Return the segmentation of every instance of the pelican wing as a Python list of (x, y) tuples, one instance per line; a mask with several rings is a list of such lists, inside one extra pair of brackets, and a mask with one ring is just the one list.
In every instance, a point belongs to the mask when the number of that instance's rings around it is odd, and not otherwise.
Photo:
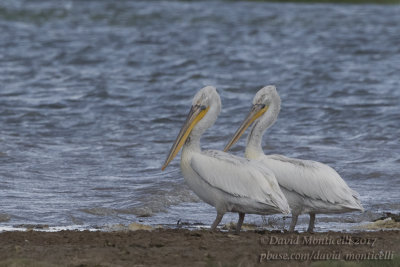
[(264, 157), (263, 163), (274, 172), (280, 186), (288, 190), (293, 191), (303, 196), (314, 199), (328, 202), (334, 204), (338, 204), (350, 208), (363, 210), (362, 206), (360, 202), (358, 193), (351, 189), (349, 187), (336, 171), (327, 165), (314, 161), (289, 158), (279, 155), (272, 155)]
[(279, 186), (273, 173), (265, 167), (259, 162), (237, 157), (221, 151), (208, 150), (201, 153), (196, 153), (191, 160), (191, 166), (196, 173), (207, 183), (211, 186), (230, 195), (241, 198), (249, 198), (261, 203), (280, 209), (282, 212), (287, 213), (290, 211), (287, 201)]

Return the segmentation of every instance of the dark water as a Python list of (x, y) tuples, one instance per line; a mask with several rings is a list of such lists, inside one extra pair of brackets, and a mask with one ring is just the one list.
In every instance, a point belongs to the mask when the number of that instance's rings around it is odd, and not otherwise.
[[(149, 224), (173, 225), (180, 219), (191, 224), (213, 222), (215, 210), (203, 203), (185, 186), (179, 170), (179, 157), (162, 173), (160, 168), (183, 121), (195, 92), (206, 85), (215, 85), (221, 94), (223, 110), (215, 126), (207, 132), (203, 140), (204, 148), (222, 149), (247, 112), (255, 92), (266, 84), (276, 84), (282, 99), (282, 109), (278, 121), (265, 137), (265, 152), (321, 161), (335, 168), (353, 189), (357, 190), (366, 209), (365, 214), (321, 215), (317, 220), (317, 229), (349, 229), (353, 224), (377, 218), (385, 211), (400, 212), (400, 6), (356, 5), (290, 4), (246, 2), (49, 1), (9, 1), (0, 2), (0, 223), (2, 230), (23, 224), (46, 224), (59, 227), (86, 228), (138, 221)], [(278, 216), (264, 220), (259, 216), (249, 216), (245, 221), (278, 226), (289, 223)], [(242, 155), (245, 137), (234, 148), (233, 153)], [(224, 222), (237, 219), (235, 215), (225, 217)], [(304, 217), (300, 231), (306, 222)]]

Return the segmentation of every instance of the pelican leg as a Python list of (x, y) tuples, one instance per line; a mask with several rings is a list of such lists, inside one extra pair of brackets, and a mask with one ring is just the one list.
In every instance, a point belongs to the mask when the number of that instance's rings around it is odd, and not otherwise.
[(239, 212), (239, 217), (238, 222), (236, 228), (236, 234), (239, 234), (240, 232), (241, 227), (243, 223), (245, 215), (245, 213), (243, 213)]
[(213, 231), (217, 230), (216, 229), (216, 228), (221, 221), (224, 215), (223, 213), (217, 213), (217, 216), (215, 220), (212, 225), (210, 230)]
[(315, 213), (310, 213), (310, 217), (309, 226), (307, 232), (312, 233), (313, 231), (315, 220)]
[(289, 232), (293, 232), (297, 223), (298, 217), (300, 215), (296, 214), (292, 214), (292, 218), (289, 230)]

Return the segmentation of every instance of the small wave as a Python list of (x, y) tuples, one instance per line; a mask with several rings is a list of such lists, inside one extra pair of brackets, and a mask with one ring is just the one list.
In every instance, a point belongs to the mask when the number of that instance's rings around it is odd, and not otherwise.
[(81, 56), (77, 56), (68, 61), (69, 64), (74, 65), (80, 65), (78, 66), (85, 65), (94, 65), (102, 63), (106, 61), (104, 58), (92, 58), (86, 57), (86, 58)]
[(59, 103), (49, 103), (47, 104), (41, 104), (37, 106), (37, 108), (44, 109), (63, 109), (67, 107), (65, 104)]
[(22, 228), (24, 228), (28, 230), (47, 230), (49, 229), (49, 225), (45, 224), (22, 224), (20, 225), (14, 225), (13, 227), (21, 229)]
[(58, 226), (36, 225), (17, 225), (13, 226), (0, 226), (0, 232), (11, 231), (24, 231), (31, 230), (35, 231), (52, 232), (56, 232), (65, 230), (82, 231), (96, 231), (100, 230), (98, 228), (94, 228), (90, 226), (86, 225), (79, 225), (59, 226)]
[(24, 8), (18, 9), (2, 7), (0, 5), (0, 18), (9, 21), (23, 21), (23, 22), (39, 24), (49, 21), (57, 19), (61, 19), (65, 18), (68, 14), (67, 10), (63, 9), (55, 8), (50, 8), (39, 10)]
[(176, 121), (168, 117), (161, 117), (159, 118), (152, 119), (152, 121), (150, 122), (155, 123), (172, 123)]
[(23, 118), (42, 118), (45, 116), (41, 113), (36, 111), (30, 111), (25, 113), (20, 117)]
[(96, 97), (101, 99), (105, 99), (110, 97), (109, 93), (108, 92), (105, 88), (98, 88), (89, 92), (84, 96), (87, 98)]
[(82, 209), (80, 211), (93, 215), (102, 216), (106, 216), (115, 215), (118, 213), (115, 210), (107, 208), (101, 207), (96, 207), (92, 208), (88, 208)]
[(180, 204), (186, 202), (199, 202), (198, 198), (193, 192), (189, 190), (185, 187), (175, 188), (169, 191), (159, 192), (154, 192), (151, 194), (146, 194), (140, 201), (140, 205), (127, 209), (119, 210), (120, 213), (133, 214), (139, 217), (151, 217), (156, 213), (163, 212), (167, 212), (169, 207)]

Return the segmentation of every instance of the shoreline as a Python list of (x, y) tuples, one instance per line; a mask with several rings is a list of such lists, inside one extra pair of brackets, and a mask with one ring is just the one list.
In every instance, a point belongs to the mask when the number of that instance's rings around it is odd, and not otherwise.
[(367, 261), (372, 261), (394, 265), (400, 263), (400, 230), (384, 230), (369, 232), (363, 231), (351, 233), (346, 232), (302, 233), (291, 233), (278, 231), (256, 230), (245, 231), (236, 236), (233, 232), (211, 232), (207, 230), (161, 229), (150, 230), (122, 231), (105, 232), (101, 231), (73, 231), (69, 230), (56, 232), (30, 231), (6, 232), (0, 233), (0, 266), (32, 266), (87, 266), (193, 266), (253, 266), (258, 265), (279, 266), (293, 264), (300, 266), (307, 266), (318, 263), (325, 264), (320, 266), (329, 266), (337, 261), (348, 262), (355, 264), (362, 264)]
[[(210, 225), (199, 223), (190, 223), (179, 221), (175, 224), (149, 224), (139, 220), (139, 222), (132, 222), (129, 224), (111, 224), (94, 226), (96, 225), (73, 225), (57, 226), (45, 224), (20, 224), (0, 226), (0, 233), (7, 232), (35, 231), (46, 232), (73, 231), (97, 231), (108, 232), (119, 231), (154, 230), (158, 229), (171, 230), (187, 230), (194, 231), (209, 230)], [(361, 231), (370, 232), (382, 230), (400, 230), (400, 215), (389, 213), (385, 213), (387, 214), (372, 221), (367, 222), (355, 223), (348, 227), (344, 228), (330, 228), (329, 230), (316, 228), (314, 233), (323, 233), (329, 231), (333, 232), (352, 233), (356, 233)], [(243, 231), (254, 231), (287, 232), (287, 226), (275, 227), (265, 224), (245, 223), (241, 226)], [(221, 225), (217, 228), (222, 232), (226, 232), (236, 230), (236, 223), (232, 221)], [(296, 232), (304, 232), (297, 227)]]

